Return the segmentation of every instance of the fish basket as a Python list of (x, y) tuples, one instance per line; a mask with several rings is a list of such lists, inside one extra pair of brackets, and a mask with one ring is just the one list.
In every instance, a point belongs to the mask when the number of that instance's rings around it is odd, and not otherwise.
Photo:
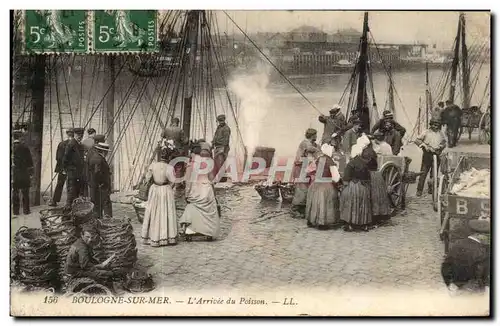
[(93, 216), (94, 207), (95, 205), (87, 198), (78, 198), (73, 201), (71, 212), (71, 213), (74, 218), (75, 222), (76, 225), (84, 223), (90, 218)]
[(71, 222), (72, 218), (70, 214), (63, 208), (50, 208), (52, 209), (47, 209), (40, 211), (40, 220), (42, 227), (43, 231), (51, 230), (66, 222)]
[(124, 287), (130, 292), (135, 293), (141, 293), (153, 291), (155, 287), (152, 276), (149, 274), (141, 270), (134, 269), (128, 272), (125, 277)]
[(16, 232), (15, 239), (15, 245), (14, 272), (16, 279), (26, 286), (41, 288), (52, 288), (57, 282), (57, 266), (55, 260), (54, 246), (52, 240), (40, 229), (22, 227)]
[(90, 278), (82, 277), (84, 278), (75, 278), (68, 281), (66, 291), (67, 295), (81, 294), (96, 295), (113, 295), (112, 291), (106, 287), (98, 283), (94, 280)]
[(260, 184), (255, 186), (255, 189), (263, 200), (277, 200), (280, 196), (280, 190), (278, 184), (274, 184), (270, 186), (268, 185)]
[(137, 216), (139, 222), (142, 224), (144, 219), (145, 211), (146, 207), (145, 206), (145, 202), (139, 200), (135, 200), (132, 202), (132, 206), (133, 206)]
[(295, 189), (295, 185), (292, 183), (283, 183), (285, 184), (280, 184), (279, 188), (283, 202), (290, 202), (293, 200)]

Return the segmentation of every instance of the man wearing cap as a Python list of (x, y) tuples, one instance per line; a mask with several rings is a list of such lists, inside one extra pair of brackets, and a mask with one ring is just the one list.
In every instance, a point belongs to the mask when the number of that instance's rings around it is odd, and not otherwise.
[(454, 104), (452, 100), (446, 100), (446, 108), (442, 111), (441, 118), (442, 123), (446, 126), (446, 132), (448, 140), (448, 144), (450, 148), (455, 147), (458, 141), (458, 137), (460, 126), (461, 128), (462, 110), (458, 106)]
[(453, 241), (450, 245), (450, 249), (443, 262), (441, 268), (441, 273), (444, 281), (448, 288), (453, 291), (470, 286), (478, 286), (481, 291), (485, 286), (489, 286), (490, 280), (490, 219), (479, 219), (469, 221), (469, 228), (476, 232), (466, 238)]
[[(430, 124), (430, 129), (426, 131), (417, 137), (414, 143), (423, 149), (421, 168), (422, 175), (421, 173), (417, 187), (417, 195), (421, 197), (427, 175), (431, 171), (433, 164), (433, 155), (436, 155), (437, 161), (437, 166), (439, 169), (440, 159), (440, 154), (446, 146), (446, 139), (444, 135), (441, 131), (441, 121), (436, 119), (431, 119)], [(431, 178), (428, 185), (428, 194), (432, 193)]]
[(62, 191), (67, 178), (66, 172), (63, 168), (63, 163), (66, 147), (70, 140), (74, 138), (74, 132), (73, 128), (66, 129), (67, 138), (59, 143), (56, 152), (56, 166), (54, 172), (58, 174), (57, 177), (57, 182), (52, 199), (49, 203), (49, 205), (54, 207), (58, 204), (61, 199)]
[(322, 144), (330, 142), (332, 133), (339, 133), (345, 127), (346, 123), (345, 117), (341, 111), (341, 106), (336, 105), (329, 111), (330, 115), (328, 117), (324, 115), (320, 115), (318, 119), (320, 122), (324, 124), (324, 131), (322, 136), (321, 143)]
[(29, 191), (31, 183), (31, 177), (33, 174), (33, 163), (32, 156), (28, 147), (21, 142), (22, 135), (22, 131), (16, 129), (13, 133), (14, 138), (13, 149), (13, 156), (12, 177), (13, 181), (12, 188), (13, 193), (12, 197), (13, 203), (13, 215), (15, 216), (19, 215), (20, 203), (19, 192), (21, 190), (23, 206), (23, 213), (26, 215), (30, 214), (29, 195)]
[(94, 145), (95, 152), (89, 159), (90, 190), (90, 194), (91, 200), (94, 204), (94, 212), (101, 218), (106, 215), (112, 218), (112, 206), (110, 198), (111, 190), (111, 173), (109, 165), (106, 160), (106, 156), (109, 151), (109, 145), (105, 143), (98, 143)]
[[(230, 127), (226, 123), (226, 116), (222, 114), (217, 117), (218, 125), (213, 138), (212, 142), (214, 162), (214, 175), (217, 175), (219, 171), (223, 166), (228, 154), (230, 148), (229, 147), (231, 131)], [(220, 180), (223, 182), (223, 179)]]
[(431, 120), (432, 118), (437, 119), (441, 119), (441, 115), (444, 109), (444, 102), (440, 101), (439, 103), (438, 101), (438, 106), (433, 109), (431, 113)]
[(95, 145), (99, 143), (104, 143), (105, 141), (105, 136), (103, 135), (94, 135), (92, 139), (93, 143), (91, 147), (87, 150), (86, 151), (84, 155), (84, 168), (83, 189), (83, 196), (88, 197), (90, 193), (89, 194), (90, 188), (89, 190), (90, 184), (89, 186), (90, 180), (90, 175), (89, 166), (90, 158), (97, 153), (95, 149)]
[(74, 138), (70, 139), (66, 146), (63, 161), (63, 168), (67, 175), (67, 194), (68, 192), (66, 207), (70, 208), (74, 200), (78, 197), (83, 194), (84, 161), (84, 149), (81, 143), (84, 132), (84, 128), (74, 128)]
[(387, 110), (386, 109), (383, 113), (383, 117), (373, 126), (371, 131), (373, 135), (373, 133), (384, 126), (386, 121), (390, 121), (393, 125), (393, 128), (397, 131), (398, 131), (402, 139), (406, 133), (406, 129), (397, 122), (394, 119), (394, 115), (391, 111)]
[(357, 119), (353, 119), (355, 120), (352, 120), (352, 125), (351, 129), (350, 129), (345, 132), (342, 144), (342, 148), (343, 152), (349, 156), (351, 152), (351, 149), (354, 144), (356, 144), (357, 140), (361, 135), (361, 128), (362, 124), (361, 120)]

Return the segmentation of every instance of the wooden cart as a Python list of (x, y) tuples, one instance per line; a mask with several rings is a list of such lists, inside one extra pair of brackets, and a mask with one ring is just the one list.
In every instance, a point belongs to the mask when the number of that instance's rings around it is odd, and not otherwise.
[[(453, 185), (457, 183), (462, 172), (470, 170), (471, 168), (482, 169), (490, 169), (491, 164), (489, 156), (479, 154), (474, 156), (475, 153), (467, 153), (467, 155), (458, 156), (458, 162), (451, 175), (443, 174), (440, 179), (439, 185), (438, 210), (441, 224), (440, 237), (444, 244), (444, 248), (445, 254), (448, 253), (450, 236), (450, 219), (454, 218), (467, 219), (475, 219), (482, 217), (490, 216), (490, 198), (465, 196), (458, 195), (451, 192)], [(451, 160), (449, 162), (453, 165), (455, 161)], [(447, 168), (451, 167), (448, 164)]]
[(471, 107), (473, 108), (463, 110), (461, 121), (461, 126), (459, 130), (459, 134), (458, 138), (460, 138), (466, 128), (468, 135), (469, 141), (472, 137), (472, 133), (474, 129), (478, 129), (479, 133), (479, 140), (480, 144), (484, 144), (489, 143), (490, 139), (491, 121), (490, 108), (483, 112), (477, 107)]

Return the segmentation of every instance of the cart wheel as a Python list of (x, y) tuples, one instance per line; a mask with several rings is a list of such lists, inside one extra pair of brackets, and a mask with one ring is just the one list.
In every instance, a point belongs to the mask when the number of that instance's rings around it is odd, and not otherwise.
[(433, 202), (433, 207), (434, 211), (438, 212), (438, 201), (437, 203), (438, 195), (438, 180), (437, 161), (437, 156), (433, 154), (433, 166), (432, 170), (433, 186), (432, 196)]
[(480, 120), (479, 127), (479, 143), (482, 144), (489, 144), (491, 135), (490, 133), (491, 127), (491, 117), (489, 112), (485, 112), (482, 116)]
[(440, 217), (440, 224), (442, 225), (444, 218), (444, 214), (447, 208), (447, 203), (446, 196), (445, 198), (448, 188), (448, 178), (444, 175), (442, 175), (439, 180), (438, 195), (438, 204), (437, 206), (438, 210), (438, 214)]
[(402, 174), (400, 168), (393, 163), (389, 162), (382, 166), (380, 171), (385, 182), (388, 190), (388, 194), (391, 205), (391, 215), (393, 215), (397, 209), (401, 207), (403, 200), (403, 190)]

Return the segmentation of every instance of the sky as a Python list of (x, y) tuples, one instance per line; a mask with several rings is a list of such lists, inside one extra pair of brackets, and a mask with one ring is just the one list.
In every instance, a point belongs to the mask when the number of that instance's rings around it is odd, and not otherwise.
[[(375, 11), (369, 13), (369, 24), (371, 32), (377, 43), (412, 43), (416, 41), (432, 45), (436, 44), (438, 48), (451, 48), (456, 35), (459, 12), (434, 12), (414, 11), (410, 12), (396, 11)], [(302, 25), (307, 25), (317, 27), (328, 33), (335, 33), (340, 29), (353, 28), (362, 31), (363, 12), (359, 11), (227, 11), (228, 15), (244, 30), (248, 33), (263, 32), (286, 32)], [(467, 43), (471, 44), (476, 37), (485, 40), (490, 39), (490, 12), (466, 12)], [(240, 33), (224, 12), (220, 11), (216, 13), (219, 24), (219, 31), (230, 33)]]

